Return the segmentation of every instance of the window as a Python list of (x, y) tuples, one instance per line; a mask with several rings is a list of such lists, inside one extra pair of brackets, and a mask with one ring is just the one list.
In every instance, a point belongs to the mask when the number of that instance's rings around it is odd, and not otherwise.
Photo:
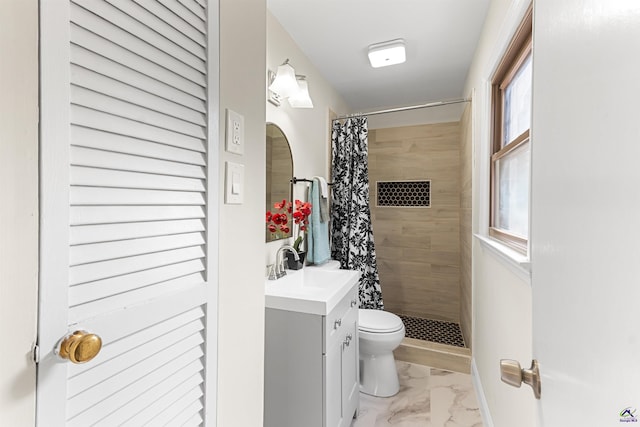
[(490, 235), (522, 253), (527, 254), (529, 230), (530, 142), (532, 87), (532, 14), (530, 9), (523, 23), (518, 30), (497, 70), (493, 80), (492, 107), (493, 123), (491, 165), (491, 194)]

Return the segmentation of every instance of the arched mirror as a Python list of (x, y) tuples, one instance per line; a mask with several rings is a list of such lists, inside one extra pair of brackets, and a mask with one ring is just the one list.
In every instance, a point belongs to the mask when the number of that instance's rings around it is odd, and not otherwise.
[(283, 131), (276, 125), (272, 123), (267, 123), (266, 128), (266, 212), (273, 214), (287, 214), (287, 224), (281, 224), (280, 221), (270, 221), (267, 214), (266, 235), (266, 242), (287, 238), (291, 236), (291, 224), (290, 220), (291, 216), (286, 210), (286, 206), (280, 209), (274, 208), (275, 203), (280, 203), (284, 200), (289, 202), (291, 198), (290, 192), (291, 186), (290, 182), (293, 175), (293, 161), (289, 143)]

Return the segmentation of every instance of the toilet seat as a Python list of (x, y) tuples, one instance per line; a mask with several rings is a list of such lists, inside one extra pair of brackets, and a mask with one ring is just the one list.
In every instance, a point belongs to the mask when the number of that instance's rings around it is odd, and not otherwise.
[(381, 310), (371, 309), (359, 309), (359, 325), (358, 327), (360, 331), (372, 333), (392, 333), (401, 330), (404, 326), (402, 320), (395, 314)]

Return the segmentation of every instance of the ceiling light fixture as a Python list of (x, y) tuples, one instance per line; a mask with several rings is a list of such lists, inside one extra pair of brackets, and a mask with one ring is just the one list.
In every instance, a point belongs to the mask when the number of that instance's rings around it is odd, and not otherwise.
[(370, 45), (368, 49), (368, 56), (372, 67), (376, 68), (403, 63), (406, 61), (405, 42), (402, 38), (389, 41), (383, 42)]
[(310, 97), (308, 89), (308, 85), (306, 80), (306, 76), (302, 75), (296, 75), (297, 83), (299, 87), (298, 92), (288, 98), (288, 102), (292, 108), (313, 108), (313, 103)]

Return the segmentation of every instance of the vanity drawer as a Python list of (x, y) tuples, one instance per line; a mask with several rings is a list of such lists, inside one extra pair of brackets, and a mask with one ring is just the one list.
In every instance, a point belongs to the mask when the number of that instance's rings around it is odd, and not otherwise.
[(336, 306), (325, 318), (325, 322), (324, 326), (325, 334), (323, 345), (323, 351), (326, 353), (327, 348), (331, 346), (334, 340), (338, 340), (343, 341), (345, 332), (349, 327), (348, 325), (357, 319), (358, 311), (358, 284), (356, 283)]

